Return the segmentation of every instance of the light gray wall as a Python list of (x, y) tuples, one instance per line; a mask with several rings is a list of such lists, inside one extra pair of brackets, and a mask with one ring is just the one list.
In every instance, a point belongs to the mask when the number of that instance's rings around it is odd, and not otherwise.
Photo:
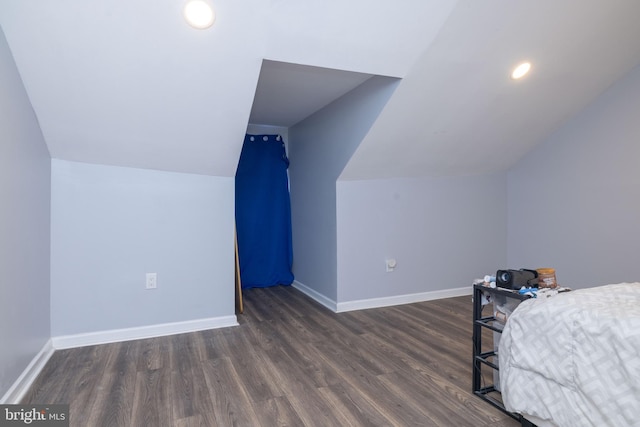
[(293, 268), (296, 280), (327, 298), (335, 301), (337, 297), (336, 188), (336, 181), (353, 153), (366, 134), (397, 86), (397, 80), (383, 77), (373, 77), (355, 89), (315, 114), (289, 129), (290, 187), (291, 193), (294, 259)]
[(552, 267), (556, 269), (557, 281), (562, 285), (579, 288), (625, 281), (640, 281), (640, 189), (640, 68), (636, 68), (606, 92), (584, 111), (573, 119), (528, 155), (508, 173), (508, 262), (511, 267)]
[[(77, 163), (53, 159), (52, 164), (52, 248), (51, 275), (52, 297), (52, 335), (59, 336), (234, 315), (234, 182), (232, 177), (216, 177)], [(157, 273), (157, 290), (145, 290), (145, 275), (148, 271)]]
[(49, 283), (50, 239), (50, 158), (36, 117), (25, 90), (3, 33), (0, 28), (0, 269), (0, 399), (50, 338), (50, 290)]
[[(492, 273), (506, 263), (506, 173), (482, 176), (425, 178), (403, 178), (356, 181), (339, 181), (337, 196), (338, 240), (338, 302), (345, 302), (459, 288), (471, 285), (473, 279)], [(386, 258), (394, 258), (398, 261), (395, 271), (387, 273), (385, 269)]]

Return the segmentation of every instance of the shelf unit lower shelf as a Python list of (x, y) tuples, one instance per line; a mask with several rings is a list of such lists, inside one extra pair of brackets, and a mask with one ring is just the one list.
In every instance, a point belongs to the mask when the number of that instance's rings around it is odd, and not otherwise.
[(516, 420), (522, 423), (524, 418), (519, 414), (507, 411), (499, 397), (500, 391), (495, 384), (483, 385), (482, 366), (484, 365), (495, 371), (499, 371), (499, 367), (497, 363), (498, 354), (495, 348), (493, 350), (483, 351), (482, 342), (482, 330), (487, 329), (497, 333), (502, 333), (502, 326), (494, 316), (482, 316), (483, 305), (481, 300), (484, 294), (490, 295), (494, 300), (497, 298), (510, 298), (518, 300), (518, 303), (529, 298), (529, 296), (523, 295), (507, 290), (500, 288), (491, 288), (476, 284), (474, 285), (473, 304), (473, 342), (472, 377), (473, 393), (477, 396)]

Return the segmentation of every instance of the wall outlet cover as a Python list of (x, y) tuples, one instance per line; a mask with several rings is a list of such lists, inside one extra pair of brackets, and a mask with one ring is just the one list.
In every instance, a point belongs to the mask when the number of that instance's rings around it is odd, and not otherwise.
[(147, 273), (146, 276), (146, 289), (156, 289), (157, 287), (157, 273)]

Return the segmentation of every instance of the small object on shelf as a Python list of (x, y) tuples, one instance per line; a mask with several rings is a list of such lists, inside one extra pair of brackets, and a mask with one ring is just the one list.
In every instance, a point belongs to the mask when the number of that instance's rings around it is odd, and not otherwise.
[(539, 283), (539, 287), (544, 288), (556, 288), (557, 286), (555, 269), (551, 268), (537, 268)]
[(505, 270), (497, 270), (496, 277), (497, 286), (500, 287), (510, 289), (518, 289), (524, 286), (530, 287), (530, 286), (538, 284), (538, 274), (536, 270), (526, 269), (512, 270), (514, 269), (509, 269)]
[(523, 286), (518, 292), (519, 294), (524, 295), (528, 295), (535, 298), (537, 296), (538, 288), (526, 287)]

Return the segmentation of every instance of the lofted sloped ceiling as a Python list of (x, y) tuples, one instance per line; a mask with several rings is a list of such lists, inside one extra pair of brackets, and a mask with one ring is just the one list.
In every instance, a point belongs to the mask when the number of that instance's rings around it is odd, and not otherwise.
[(290, 127), (339, 98), (373, 76), (368, 74), (265, 60), (262, 65), (251, 112), (249, 122), (255, 124), (283, 127)]
[(85, 162), (224, 176), (234, 175), (250, 113), (263, 59), (367, 74), (404, 75), (438, 31), (454, 4), (452, 0), (402, 0), (389, 9), (385, 3), (373, 8), (369, 0), (308, 0), (210, 0), (216, 12), (216, 23), (208, 30), (196, 30), (188, 26), (181, 15), (186, 0), (62, 0), (53, 2), (2, 0), (0, 4), (0, 24), (6, 36), (52, 157)]
[[(400, 0), (394, 3), (368, 0), (210, 0), (218, 15), (214, 26), (206, 30), (191, 29), (181, 17), (185, 0), (63, 0), (52, 2), (1, 0), (0, 25), (8, 41), (52, 157), (84, 162), (233, 177), (248, 122), (289, 126), (373, 74), (402, 78), (400, 85), (343, 172), (342, 179), (480, 173), (506, 169), (640, 61), (639, 1), (633, 0), (545, 0), (533, 2), (506, 0)], [(534, 63), (530, 76), (516, 83), (508, 78), (510, 68), (525, 57)], [(302, 92), (307, 101), (292, 109)]]
[[(614, 82), (640, 63), (640, 2), (632, 0), (574, 0), (506, 1), (460, 1), (434, 41), (410, 70), (342, 173), (341, 180), (405, 176), (470, 175), (506, 170), (563, 123), (585, 107)], [(509, 75), (514, 66), (526, 60), (533, 64), (530, 73), (521, 80), (512, 80)]]

